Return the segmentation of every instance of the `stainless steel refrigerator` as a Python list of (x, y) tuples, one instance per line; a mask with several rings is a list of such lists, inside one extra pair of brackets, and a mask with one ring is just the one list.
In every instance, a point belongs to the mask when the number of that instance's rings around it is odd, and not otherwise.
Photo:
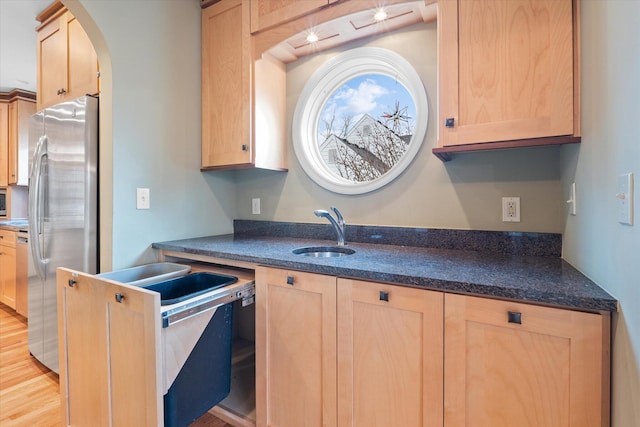
[(56, 270), (59, 266), (96, 274), (98, 270), (98, 98), (84, 96), (45, 109), (32, 116), (29, 125), (29, 229), (30, 259), (34, 268), (28, 279), (28, 333), (29, 349), (32, 355), (55, 372), (59, 372), (58, 349)]

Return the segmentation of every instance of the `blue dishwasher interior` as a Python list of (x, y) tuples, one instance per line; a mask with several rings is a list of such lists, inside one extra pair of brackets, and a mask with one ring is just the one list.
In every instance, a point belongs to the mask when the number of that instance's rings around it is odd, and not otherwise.
[(237, 277), (219, 274), (204, 272), (200, 272), (146, 286), (144, 288), (161, 293), (161, 305), (171, 305), (194, 297), (212, 290), (232, 284), (238, 281)]

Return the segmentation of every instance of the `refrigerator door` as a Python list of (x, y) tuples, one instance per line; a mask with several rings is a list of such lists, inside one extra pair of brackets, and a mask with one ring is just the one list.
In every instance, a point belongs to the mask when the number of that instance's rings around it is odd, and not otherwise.
[(47, 108), (44, 113), (44, 133), (34, 151), (30, 192), (30, 227), (37, 229), (37, 237), (31, 249), (35, 268), (40, 274), (43, 288), (42, 309), (42, 357), (32, 352), (41, 362), (53, 370), (58, 372), (58, 348), (56, 272), (57, 267), (65, 267), (93, 274), (97, 272), (97, 99), (90, 97), (83, 97)]
[[(36, 172), (36, 168), (44, 166), (44, 159), (40, 157), (44, 136), (44, 110), (30, 117), (29, 128), (29, 166), (30, 170), (29, 181), (29, 229), (30, 237), (29, 242), (30, 246), (28, 251), (29, 261), (33, 268), (29, 270), (28, 281), (28, 342), (30, 353), (40, 360), (43, 354), (44, 328), (43, 316), (44, 294), (44, 270), (41, 263), (36, 269), (34, 252), (41, 248), (41, 225), (38, 220), (42, 217), (37, 212), (36, 195), (42, 193), (35, 188), (42, 184), (43, 178), (40, 172)], [(36, 164), (34, 155), (38, 150), (40, 164)]]

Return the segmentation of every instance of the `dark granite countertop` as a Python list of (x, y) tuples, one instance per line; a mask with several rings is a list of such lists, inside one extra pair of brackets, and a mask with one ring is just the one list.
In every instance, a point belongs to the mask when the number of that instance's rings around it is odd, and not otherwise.
[(365, 243), (349, 243), (348, 247), (357, 251), (353, 255), (330, 258), (315, 258), (292, 254), (293, 249), (310, 246), (333, 246), (335, 241), (293, 237), (258, 236), (252, 234), (235, 234), (153, 243), (153, 248), (183, 253), (200, 255), (335, 276), (391, 283), (427, 289), (493, 297), (589, 311), (617, 311), (617, 300), (558, 256), (531, 256), (466, 250)]

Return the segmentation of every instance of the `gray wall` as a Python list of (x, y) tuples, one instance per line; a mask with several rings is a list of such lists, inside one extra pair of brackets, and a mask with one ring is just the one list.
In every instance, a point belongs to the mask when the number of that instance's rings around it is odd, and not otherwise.
[[(561, 165), (564, 194), (568, 197), (570, 183), (577, 182), (577, 216), (567, 216), (564, 231), (564, 258), (617, 298), (620, 302), (620, 312), (613, 323), (612, 427), (640, 426), (640, 309), (640, 206), (638, 202), (640, 183), (640, 34), (640, 2), (621, 0), (581, 1), (582, 35), (582, 112), (583, 135), (581, 147), (563, 147)], [(617, 175), (633, 172), (635, 176), (635, 226), (618, 224), (616, 207)]]
[[(96, 48), (101, 66), (101, 262), (103, 272), (156, 260), (156, 255), (150, 248), (151, 242), (230, 232), (235, 215), (235, 184), (231, 173), (200, 173), (201, 108), (200, 53), (200, 3), (196, 0), (176, 0), (152, 2), (144, 0), (112, 0), (108, 1), (68, 0), (64, 2), (85, 28)], [(135, 210), (136, 187), (150, 188), (150, 210)]]
[[(564, 204), (561, 200), (559, 161), (559, 148), (535, 149), (459, 155), (451, 162), (443, 163), (430, 152), (436, 145), (437, 56), (436, 52), (437, 26), (433, 23), (415, 25), (388, 35), (356, 42), (328, 51), (302, 58), (287, 66), (287, 116), (289, 173), (250, 171), (237, 172), (237, 210), (239, 218), (246, 219), (310, 222), (320, 221), (313, 215), (313, 209), (337, 206), (345, 216), (347, 223), (467, 229), (561, 232)], [(293, 150), (291, 131), (293, 114), (298, 98), (308, 79), (322, 64), (347, 49), (360, 46), (373, 46), (387, 48), (400, 54), (411, 63), (421, 77), (429, 98), (429, 125), (425, 141), (416, 159), (400, 177), (390, 184), (374, 192), (357, 196), (346, 196), (333, 193), (319, 186), (309, 178), (301, 168)], [(502, 223), (501, 200), (502, 196), (521, 196), (521, 223)], [(256, 215), (251, 214), (251, 198), (261, 198), (262, 214)]]

